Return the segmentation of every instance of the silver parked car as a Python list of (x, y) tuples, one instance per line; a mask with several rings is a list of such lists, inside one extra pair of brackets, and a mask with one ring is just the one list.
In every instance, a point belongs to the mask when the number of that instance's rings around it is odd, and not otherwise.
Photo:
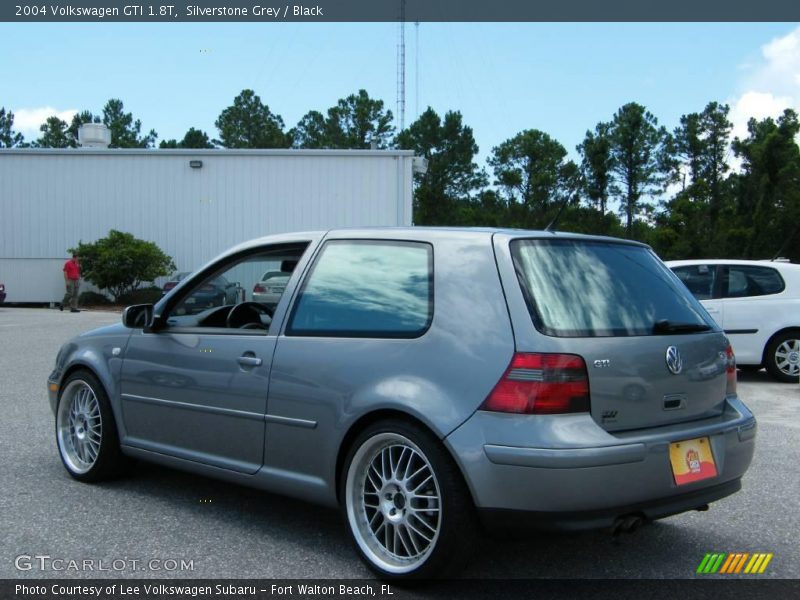
[[(436, 577), (453, 571), (472, 548), (480, 525), (491, 530), (528, 521), (545, 528), (633, 527), (640, 522), (699, 508), (738, 491), (753, 454), (756, 420), (736, 394), (736, 364), (726, 336), (675, 275), (645, 245), (614, 239), (548, 232), (409, 228), (350, 230), (271, 236), (237, 246), (184, 280), (156, 304), (128, 307), (120, 324), (92, 331), (64, 344), (48, 382), (60, 456), (69, 474), (81, 481), (95, 481), (117, 474), (129, 456), (340, 508), (359, 555), (381, 578)], [(283, 261), (297, 261), (275, 309), (258, 302), (244, 301), (194, 312), (184, 305), (194, 292), (221, 275), (248, 285)]]
[(252, 295), (253, 301), (261, 303), (273, 308), (276, 306), (285, 289), (291, 275), (291, 272), (273, 271), (269, 271), (264, 274), (259, 282), (254, 285)]

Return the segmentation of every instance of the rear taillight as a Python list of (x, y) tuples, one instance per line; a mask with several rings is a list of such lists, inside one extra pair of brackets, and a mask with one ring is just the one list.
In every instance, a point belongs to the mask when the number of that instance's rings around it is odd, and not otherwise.
[(554, 414), (590, 412), (590, 399), (587, 370), (583, 358), (576, 355), (562, 354), (516, 353), (504, 375), (480, 407), (481, 410), (500, 412), (531, 414)]
[(165, 290), (163, 291), (168, 291), (172, 289), (176, 286), (176, 282), (175, 282), (169, 281), (171, 282), (166, 282), (163, 289)]
[(731, 345), (728, 345), (726, 352), (726, 371), (727, 381), (726, 394), (731, 395), (736, 393), (737, 384), (736, 361), (734, 353)]
[(253, 289), (253, 293), (267, 293), (268, 289), (260, 284), (256, 284)]

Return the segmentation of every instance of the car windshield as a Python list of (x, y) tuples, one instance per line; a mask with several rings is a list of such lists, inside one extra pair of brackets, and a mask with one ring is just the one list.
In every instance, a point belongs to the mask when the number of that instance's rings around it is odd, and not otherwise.
[(516, 240), (511, 243), (512, 255), (520, 284), (536, 328), (547, 335), (563, 337), (638, 336), (647, 335), (686, 334), (712, 329), (714, 325), (698, 302), (648, 248), (634, 245), (576, 240)]

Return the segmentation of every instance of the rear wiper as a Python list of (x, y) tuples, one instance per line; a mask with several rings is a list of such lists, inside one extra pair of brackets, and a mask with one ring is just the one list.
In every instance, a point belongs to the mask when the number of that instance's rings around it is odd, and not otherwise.
[(663, 319), (656, 322), (653, 327), (653, 334), (685, 333), (707, 331), (711, 329), (709, 325), (701, 323), (677, 323), (664, 319)]

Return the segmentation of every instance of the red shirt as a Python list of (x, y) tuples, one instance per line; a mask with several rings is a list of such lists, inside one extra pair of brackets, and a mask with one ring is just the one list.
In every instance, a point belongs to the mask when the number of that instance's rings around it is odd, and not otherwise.
[(76, 280), (80, 279), (80, 266), (78, 262), (72, 259), (65, 262), (63, 270), (66, 274), (67, 278), (71, 280)]

